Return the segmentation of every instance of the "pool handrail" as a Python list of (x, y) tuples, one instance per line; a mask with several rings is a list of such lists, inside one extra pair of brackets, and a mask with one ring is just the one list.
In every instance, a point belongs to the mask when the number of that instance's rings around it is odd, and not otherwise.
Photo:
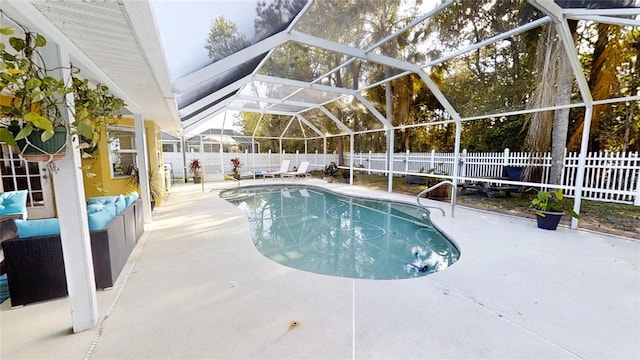
[[(422, 207), (427, 208), (431, 208), (424, 205), (420, 203), (420, 199), (426, 194), (443, 185), (448, 184), (452, 185), (453, 189), (451, 200), (451, 216), (454, 217), (455, 205), (455, 187), (453, 182), (449, 180), (444, 180), (420, 192), (416, 197), (417, 204)], [(443, 209), (439, 207), (434, 207), (439, 209), (443, 212), (443, 216), (445, 216), (445, 213)]]

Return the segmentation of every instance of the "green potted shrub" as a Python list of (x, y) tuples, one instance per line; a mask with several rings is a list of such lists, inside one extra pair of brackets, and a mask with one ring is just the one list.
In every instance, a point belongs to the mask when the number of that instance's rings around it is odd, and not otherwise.
[(193, 158), (190, 162), (189, 166), (189, 170), (193, 175), (194, 183), (196, 184), (201, 183), (202, 179), (202, 175), (201, 168), (202, 167), (201, 163), (199, 159)]
[(555, 231), (562, 217), (567, 212), (571, 217), (579, 219), (581, 217), (574, 210), (569, 207), (565, 207), (562, 202), (563, 198), (562, 189), (558, 189), (554, 192), (542, 191), (538, 191), (535, 197), (531, 201), (531, 206), (534, 210), (536, 215), (538, 227), (542, 229), (553, 230)]
[(324, 167), (323, 174), (326, 179), (327, 183), (331, 183), (335, 180), (335, 176), (337, 176), (339, 172), (339, 168), (335, 162), (330, 162), (329, 164)]

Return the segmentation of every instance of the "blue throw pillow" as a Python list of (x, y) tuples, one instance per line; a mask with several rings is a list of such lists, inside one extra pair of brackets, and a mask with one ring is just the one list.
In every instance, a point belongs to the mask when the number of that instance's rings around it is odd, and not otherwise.
[(26, 238), (39, 236), (43, 236), (56, 235), (60, 233), (59, 219), (55, 218), (50, 218), (48, 219), (24, 220), (17, 219), (15, 222), (18, 232), (19, 238)]
[(88, 224), (89, 230), (96, 230), (104, 228), (117, 214), (116, 211), (115, 203), (111, 203), (99, 204), (89, 204), (87, 207)]
[(125, 209), (127, 205), (126, 204), (125, 199), (123, 195), (118, 195), (116, 196), (104, 196), (94, 197), (90, 198), (87, 202), (88, 205), (93, 204), (106, 204), (111, 203), (115, 204), (116, 214), (119, 213)]
[(124, 197), (125, 201), (127, 207), (131, 205), (133, 203), (138, 199), (138, 193), (134, 191)]
[(26, 214), (27, 212), (26, 202), (28, 194), (28, 190), (21, 190), (17, 191), (13, 191), (5, 192), (0, 193), (0, 214)]

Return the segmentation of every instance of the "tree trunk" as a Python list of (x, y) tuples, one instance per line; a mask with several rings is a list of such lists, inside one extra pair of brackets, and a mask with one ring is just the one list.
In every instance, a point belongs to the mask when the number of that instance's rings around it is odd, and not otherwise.
[[(551, 184), (560, 184), (562, 171), (563, 168), (569, 121), (570, 108), (564, 108), (555, 110), (552, 131), (552, 149), (551, 153), (552, 159), (549, 182)], [(569, 104), (571, 100), (572, 80), (572, 73), (566, 53), (562, 52), (559, 60), (556, 105), (562, 105)]]

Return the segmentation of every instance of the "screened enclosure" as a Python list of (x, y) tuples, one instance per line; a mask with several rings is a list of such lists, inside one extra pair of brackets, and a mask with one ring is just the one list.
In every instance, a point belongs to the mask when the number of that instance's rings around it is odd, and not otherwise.
[[(455, 154), (451, 164), (459, 164), (461, 149), (500, 151), (505, 148), (531, 153), (551, 151), (549, 186), (561, 187), (561, 166), (566, 148), (580, 153), (572, 187), (563, 185), (574, 193), (579, 210), (586, 154), (590, 150), (638, 151), (639, 147), (640, 101), (639, 59), (640, 47), (640, 9), (635, 1), (545, 1), (300, 1), (290, 0), (257, 7), (253, 38), (232, 31), (211, 46), (219, 56), (213, 63), (173, 82), (184, 130), (189, 131), (208, 118), (231, 110), (240, 112), (239, 123), (245, 134), (262, 143), (262, 150), (307, 152), (310, 148), (345, 154), (350, 161), (342, 166), (353, 167), (356, 152), (386, 152), (387, 176), (394, 175), (392, 154), (409, 151), (449, 151)], [(453, 182), (468, 180), (459, 173), (459, 166), (450, 166)], [(279, 139), (279, 149), (270, 149), (269, 139)]]

